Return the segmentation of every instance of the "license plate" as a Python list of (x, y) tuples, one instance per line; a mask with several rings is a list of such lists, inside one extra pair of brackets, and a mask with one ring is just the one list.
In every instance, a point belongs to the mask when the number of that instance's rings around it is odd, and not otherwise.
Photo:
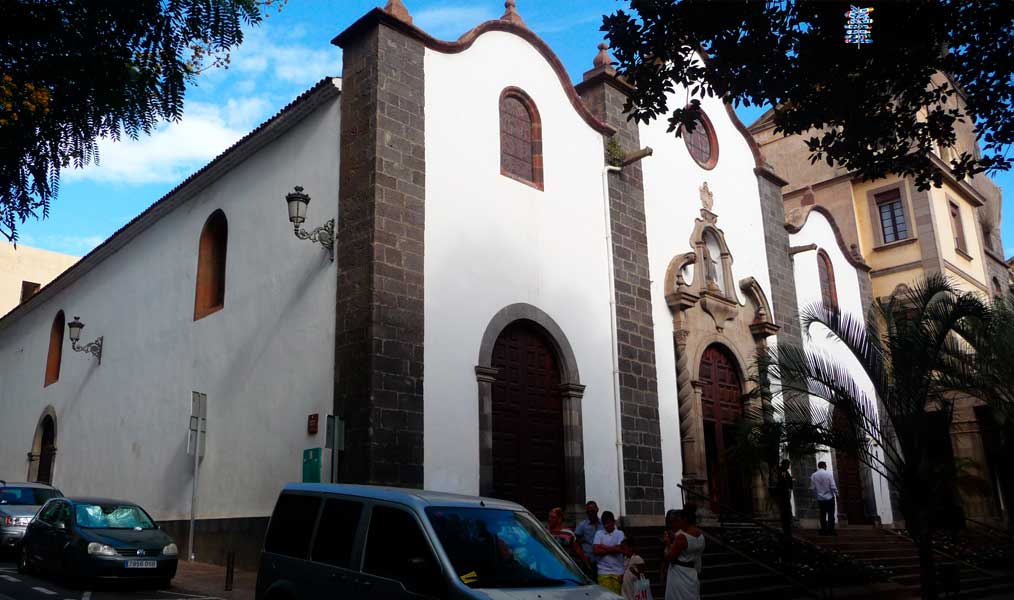
[(153, 560), (127, 560), (126, 563), (126, 568), (157, 568), (157, 562)]

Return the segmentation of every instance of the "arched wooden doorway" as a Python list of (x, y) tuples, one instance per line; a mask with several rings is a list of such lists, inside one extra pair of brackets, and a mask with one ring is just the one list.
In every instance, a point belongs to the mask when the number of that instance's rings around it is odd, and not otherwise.
[[(863, 495), (862, 476), (860, 469), (860, 464), (855, 457), (843, 452), (835, 452), (834, 458), (838, 491), (836, 513), (845, 515), (849, 524), (870, 524), (871, 520), (867, 514)], [(846, 413), (839, 409), (835, 409), (833, 416), (833, 429), (843, 429), (848, 427)]]
[(745, 514), (752, 514), (753, 508), (749, 474), (741, 471), (727, 461), (727, 455), (736, 443), (736, 430), (743, 413), (743, 387), (738, 364), (734, 356), (724, 346), (713, 344), (706, 349), (702, 357), (699, 371), (708, 486), (714, 512), (726, 512), (720, 505), (731, 507)]
[(545, 518), (551, 508), (566, 506), (564, 439), (564, 419), (558, 360), (542, 329), (529, 321), (519, 321), (507, 326), (498, 337), (493, 349), (492, 366), (499, 371), (492, 389), (492, 491), (495, 496), (520, 503), (540, 518)]
[(42, 483), (51, 484), (56, 451), (55, 441), (56, 435), (54, 418), (50, 415), (46, 415), (41, 421), (37, 435), (39, 441), (39, 445), (37, 451), (39, 461), (37, 470), (36, 481)]

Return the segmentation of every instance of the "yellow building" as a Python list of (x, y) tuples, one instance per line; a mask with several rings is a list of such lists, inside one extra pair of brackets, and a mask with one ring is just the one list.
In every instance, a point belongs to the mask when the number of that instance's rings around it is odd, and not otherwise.
[(0, 316), (4, 315), (35, 293), (43, 286), (50, 282), (80, 259), (77, 257), (31, 247), (20, 244), (15, 248), (14, 244), (6, 243), (0, 246)]
[[(873, 181), (862, 181), (856, 173), (821, 162), (811, 163), (805, 135), (775, 135), (772, 111), (768, 111), (749, 128), (759, 145), (763, 157), (787, 183), (783, 197), (787, 221), (792, 225), (801, 225), (812, 208), (819, 205), (831, 215), (843, 241), (855, 257), (869, 264), (873, 299), (882, 300), (929, 274), (941, 273), (961, 289), (988, 296), (998, 296), (1006, 292), (1010, 280), (1000, 235), (1002, 194), (991, 178), (981, 174), (959, 182), (950, 175), (948, 161), (966, 151), (978, 158), (979, 150), (973, 127), (968, 123), (957, 123), (957, 142), (953, 148), (940, 148), (931, 158), (943, 174), (943, 186), (919, 191), (911, 177), (890, 176)], [(988, 456), (982, 436), (991, 417), (981, 403), (971, 399), (957, 404), (951, 429), (951, 451), (984, 484), (982, 492), (962, 490), (962, 503), (967, 517), (992, 523), (1001, 523), (1007, 502), (1001, 497), (991, 463), (1002, 458)]]

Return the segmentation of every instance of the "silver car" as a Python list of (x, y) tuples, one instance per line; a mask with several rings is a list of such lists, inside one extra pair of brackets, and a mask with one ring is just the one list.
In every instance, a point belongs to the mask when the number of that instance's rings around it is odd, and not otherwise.
[(40, 483), (10, 483), (0, 480), (0, 553), (12, 551), (19, 545), (25, 533), (27, 526), (42, 505), (52, 498), (64, 496), (59, 490), (49, 485)]

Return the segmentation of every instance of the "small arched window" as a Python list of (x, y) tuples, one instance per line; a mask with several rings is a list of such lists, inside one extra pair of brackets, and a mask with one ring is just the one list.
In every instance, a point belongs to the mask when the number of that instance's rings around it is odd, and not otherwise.
[(51, 329), (45, 374), (44, 387), (56, 382), (59, 378), (60, 374), (62, 355), (62, 350), (65, 327), (65, 318), (63, 310), (58, 312), (53, 321)]
[(838, 303), (835, 278), (832, 264), (830, 258), (824, 250), (820, 250), (817, 255), (818, 269), (823, 305), (837, 307)]
[(998, 278), (993, 276), (992, 281), (993, 293), (994, 297), (998, 300), (1002, 300), (1004, 295), (1003, 288)]
[(194, 317), (195, 321), (220, 310), (224, 305), (228, 227), (226, 218), (222, 210), (216, 210), (206, 221), (200, 237), (196, 284)]
[(501, 94), (499, 107), (500, 121), (501, 174), (541, 190), (543, 189), (543, 161), (541, 131), (541, 120), (537, 109), (533, 101), (522, 89), (508, 86)]

